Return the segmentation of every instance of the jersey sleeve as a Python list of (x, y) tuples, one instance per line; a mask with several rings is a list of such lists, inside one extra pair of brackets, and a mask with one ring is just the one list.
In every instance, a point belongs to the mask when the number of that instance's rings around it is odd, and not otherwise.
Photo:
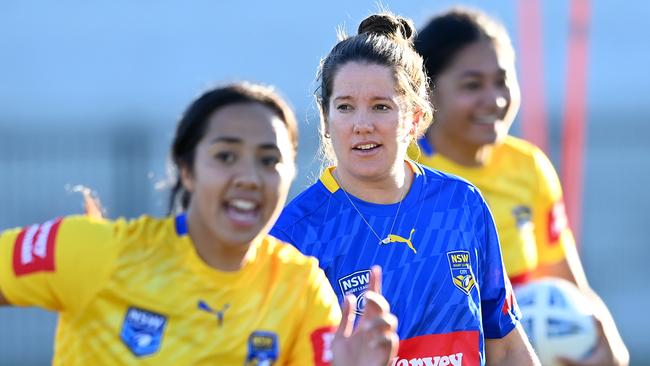
[(289, 364), (293, 366), (311, 365), (320, 366), (330, 365), (332, 360), (332, 351), (331, 346), (334, 335), (341, 318), (341, 314), (337, 299), (323, 271), (317, 266), (316, 261), (312, 258), (313, 266), (309, 279), (309, 287), (302, 319), (297, 334), (295, 346), (292, 351)]
[(292, 238), (280, 227), (281, 223), (280, 219), (281, 221), (282, 216), (281, 216), (271, 229), (269, 233), (269, 235), (270, 235), (281, 241), (288, 243), (293, 244)]
[(481, 308), (484, 332), (486, 338), (502, 338), (515, 328), (521, 317), (520, 311), (516, 303), (510, 282), (506, 274), (502, 259), (498, 237), (494, 221), (485, 201), (480, 197), (480, 205), (481, 215), (478, 215), (477, 231), (479, 240), (483, 242), (478, 254), (480, 266), (479, 283), (481, 298)]
[(561, 185), (556, 172), (551, 162), (541, 150), (537, 149), (534, 153), (535, 164), (538, 178), (538, 191), (533, 209), (536, 245), (537, 245), (538, 259), (540, 264), (552, 264), (564, 259), (569, 246), (575, 246), (575, 241), (571, 230), (569, 226), (564, 204)]
[(84, 216), (74, 216), (55, 219), (44, 223), (23, 228), (5, 231), (0, 234), (0, 289), (10, 303), (20, 306), (35, 306), (59, 312), (78, 312), (101, 287), (108, 276), (112, 264), (117, 255), (117, 247), (114, 243), (115, 223), (106, 220)]

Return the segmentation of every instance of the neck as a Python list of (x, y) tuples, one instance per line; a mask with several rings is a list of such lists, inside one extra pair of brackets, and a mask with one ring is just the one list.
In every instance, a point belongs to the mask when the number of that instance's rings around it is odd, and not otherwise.
[(495, 146), (491, 144), (481, 145), (473, 145), (462, 142), (455, 141), (452, 137), (446, 136), (432, 128), (427, 132), (426, 137), (430, 145), (434, 147), (435, 152), (440, 154), (460, 165), (471, 167), (477, 167), (484, 166), (488, 161)]
[(388, 174), (388, 176), (375, 179), (365, 179), (346, 174), (343, 170), (335, 168), (333, 172), (334, 177), (341, 188), (350, 194), (364, 201), (379, 204), (392, 204), (401, 201), (408, 191), (411, 185), (413, 178), (413, 174), (406, 162), (402, 162), (399, 166)]
[(222, 243), (213, 235), (208, 227), (202, 223), (201, 219), (195, 216), (199, 216), (192, 210), (188, 210), (187, 216), (188, 234), (192, 242), (199, 257), (209, 266), (217, 270), (229, 272), (240, 270), (248, 262), (251, 255), (254, 251), (250, 249), (254, 244), (243, 246), (229, 246)]

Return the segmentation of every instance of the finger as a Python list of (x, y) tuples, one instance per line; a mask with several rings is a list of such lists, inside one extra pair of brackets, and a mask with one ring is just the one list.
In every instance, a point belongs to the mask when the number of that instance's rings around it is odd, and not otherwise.
[(380, 318), (385, 316), (390, 315), (390, 306), (385, 298), (381, 295), (371, 291), (368, 291), (364, 294), (365, 298), (365, 305), (363, 313), (359, 326), (363, 331), (367, 331), (371, 326), (372, 321), (377, 318)]
[(342, 308), (342, 315), (340, 323), (335, 335), (341, 337), (339, 336), (349, 337), (352, 333), (354, 326), (354, 321), (356, 317), (356, 297), (353, 295), (348, 295), (344, 298), (344, 302)]
[(565, 357), (560, 356), (555, 359), (560, 365), (567, 366), (591, 366), (602, 365), (613, 364), (610, 362), (605, 362), (599, 358), (590, 357), (585, 359), (576, 359)]
[(378, 293), (371, 291), (367, 291), (365, 294), (365, 306), (364, 313), (370, 311), (374, 315), (385, 313), (390, 313), (390, 306), (388, 302), (385, 297)]
[(369, 286), (368, 290), (373, 291), (381, 295), (382, 275), (381, 267), (377, 265), (375, 265), (371, 267), (370, 274)]
[(370, 331), (365, 334), (370, 340), (368, 345), (370, 349), (374, 349), (373, 353), (384, 354), (387, 356), (387, 360), (390, 360), (397, 355), (397, 351), (399, 347), (399, 338), (395, 330), (397, 326), (397, 319), (393, 314), (388, 314), (382, 318), (378, 318), (373, 321), (373, 325)]
[(101, 205), (97, 198), (93, 197), (89, 189), (83, 189), (82, 193), (84, 201), (84, 207), (85, 213), (89, 216), (93, 218), (99, 218), (103, 217)]
[(369, 329), (370, 331), (378, 333), (390, 333), (395, 331), (397, 327), (398, 321), (396, 316), (392, 314), (388, 313), (380, 317), (378, 317), (369, 321), (370, 326)]

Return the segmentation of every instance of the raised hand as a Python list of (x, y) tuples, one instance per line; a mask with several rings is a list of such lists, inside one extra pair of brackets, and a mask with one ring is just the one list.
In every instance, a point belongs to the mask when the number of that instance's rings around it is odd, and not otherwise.
[(396, 332), (397, 324), (397, 318), (390, 311), (389, 304), (381, 294), (381, 268), (373, 265), (370, 275), (369, 289), (365, 293), (365, 310), (356, 328), (354, 328), (356, 305), (357, 301), (354, 295), (348, 295), (345, 299), (342, 311), (343, 315), (338, 329), (332, 344), (333, 356), (332, 366), (386, 366), (397, 353), (399, 339)]

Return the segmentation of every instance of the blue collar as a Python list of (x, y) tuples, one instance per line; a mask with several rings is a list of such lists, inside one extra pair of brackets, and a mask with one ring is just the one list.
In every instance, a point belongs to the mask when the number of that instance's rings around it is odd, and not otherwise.
[(183, 212), (175, 217), (175, 226), (176, 232), (178, 236), (183, 236), (187, 234), (187, 232), (188, 234), (186, 213)]

